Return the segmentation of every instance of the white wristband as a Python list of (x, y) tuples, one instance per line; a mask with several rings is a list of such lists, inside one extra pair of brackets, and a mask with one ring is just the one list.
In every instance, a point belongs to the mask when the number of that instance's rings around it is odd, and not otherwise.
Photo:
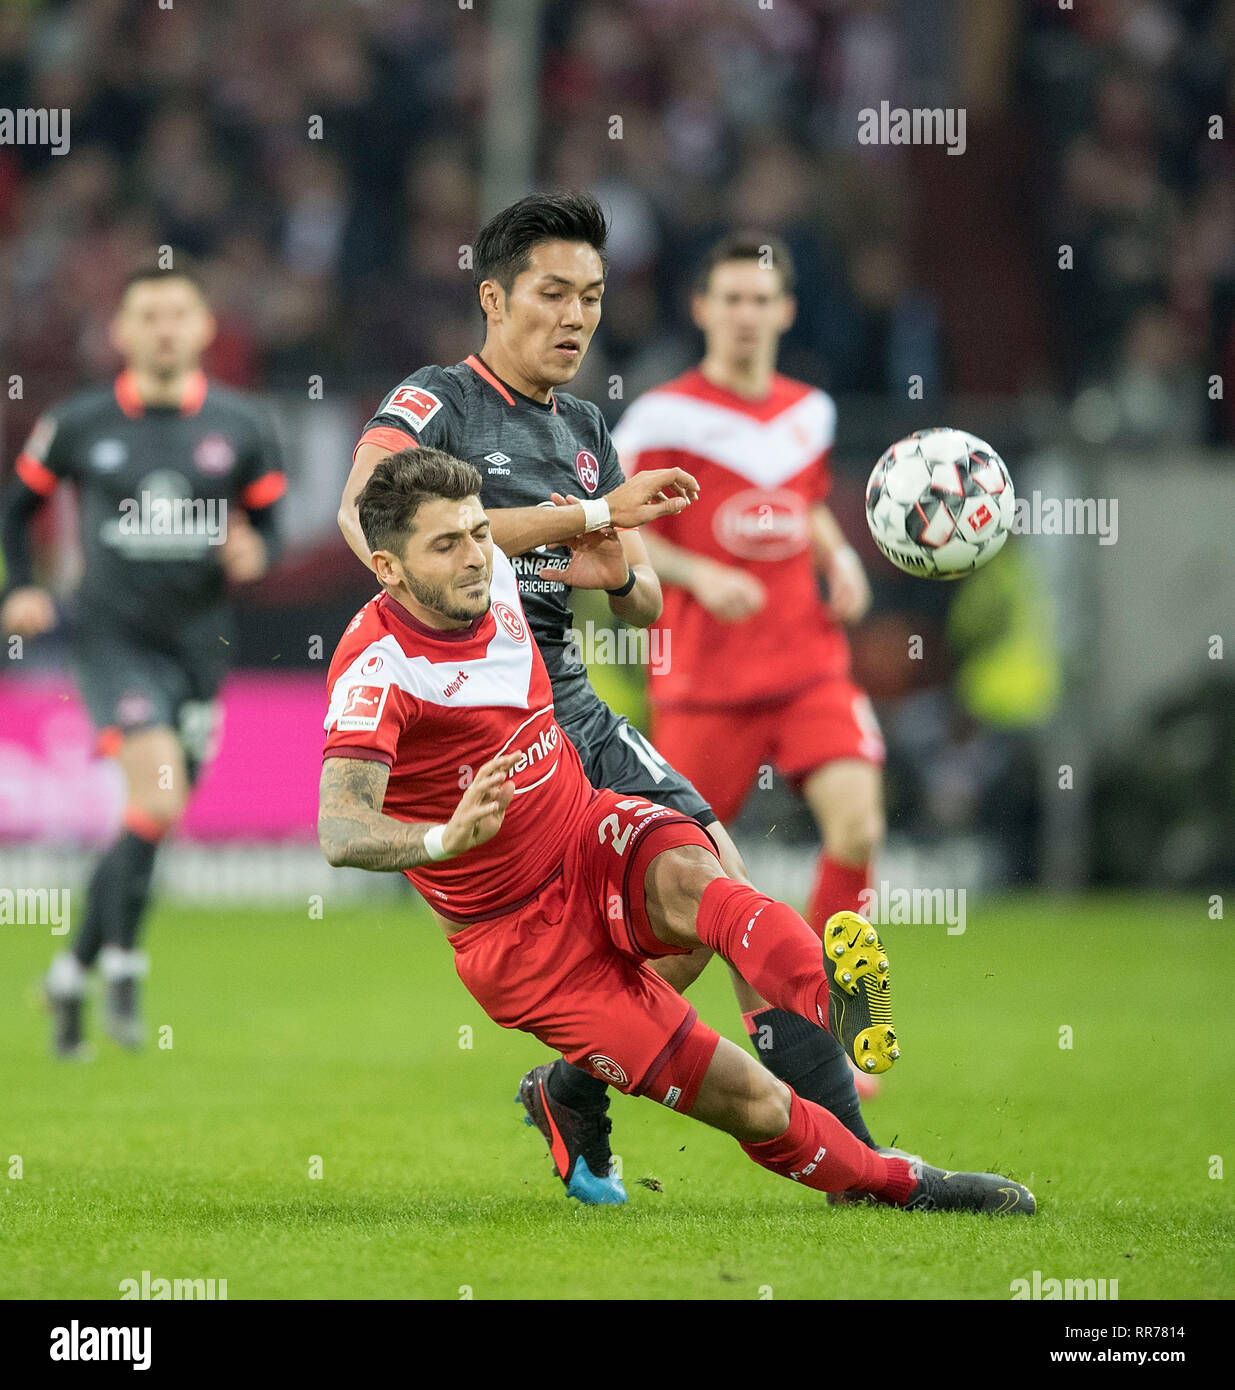
[(587, 500), (580, 502), (584, 513), (585, 524), (584, 528), (585, 532), (591, 532), (610, 525), (610, 512), (607, 498), (603, 498)]
[(434, 862), (443, 860), (451, 857), (449, 853), (445, 848), (443, 842), (446, 826), (442, 824), (434, 824), (425, 834), (423, 842), (425, 851), (429, 859)]

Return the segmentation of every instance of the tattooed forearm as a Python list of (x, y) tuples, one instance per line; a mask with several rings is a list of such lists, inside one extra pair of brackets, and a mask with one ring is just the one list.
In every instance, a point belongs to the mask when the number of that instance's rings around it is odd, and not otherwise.
[(403, 822), (382, 814), (381, 808), (390, 771), (383, 763), (347, 758), (327, 758), (323, 765), (319, 796), (318, 839), (330, 865), (355, 867), (378, 871), (400, 871), (430, 862), (423, 843), (429, 824)]

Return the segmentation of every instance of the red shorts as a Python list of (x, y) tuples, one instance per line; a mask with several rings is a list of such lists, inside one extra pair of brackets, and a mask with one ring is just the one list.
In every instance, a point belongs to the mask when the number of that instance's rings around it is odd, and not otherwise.
[(450, 937), (458, 977), (491, 1018), (501, 1026), (528, 1032), (572, 1062), (631, 1095), (646, 1095), (686, 1113), (691, 1109), (720, 1035), (698, 1019), (695, 1009), (646, 964), (647, 958), (684, 953), (655, 939), (644, 911), (643, 877), (652, 857), (675, 846), (698, 845), (716, 851), (700, 824), (651, 802), (603, 789), (590, 804), (568, 846), (561, 871), (532, 901), (501, 917), (471, 924)]
[(653, 710), (652, 741), (665, 760), (695, 786), (724, 824), (736, 818), (762, 766), (775, 766), (799, 790), (810, 773), (833, 760), (856, 759), (882, 766), (885, 759), (884, 742), (867, 694), (847, 679), (820, 683), (774, 704), (713, 709), (674, 708)]

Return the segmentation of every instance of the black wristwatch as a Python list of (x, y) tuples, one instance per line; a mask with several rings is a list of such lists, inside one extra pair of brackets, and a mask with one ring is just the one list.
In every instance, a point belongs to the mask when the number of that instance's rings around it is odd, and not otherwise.
[(613, 597), (621, 597), (630, 593), (637, 582), (637, 575), (632, 567), (628, 566), (628, 574), (626, 582), (620, 587), (615, 589), (609, 589), (604, 592)]

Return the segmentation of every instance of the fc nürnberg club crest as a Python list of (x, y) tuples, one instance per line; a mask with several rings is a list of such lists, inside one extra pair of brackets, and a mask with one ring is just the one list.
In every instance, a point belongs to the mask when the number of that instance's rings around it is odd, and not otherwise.
[(236, 458), (236, 450), (226, 436), (219, 433), (210, 433), (203, 437), (196, 446), (194, 453), (194, 460), (197, 467), (201, 472), (216, 475), (228, 472), (234, 465)]
[(577, 473), (581, 483), (589, 494), (594, 493), (599, 484), (599, 463), (595, 455), (588, 451), (584, 450), (577, 453), (575, 464)]

